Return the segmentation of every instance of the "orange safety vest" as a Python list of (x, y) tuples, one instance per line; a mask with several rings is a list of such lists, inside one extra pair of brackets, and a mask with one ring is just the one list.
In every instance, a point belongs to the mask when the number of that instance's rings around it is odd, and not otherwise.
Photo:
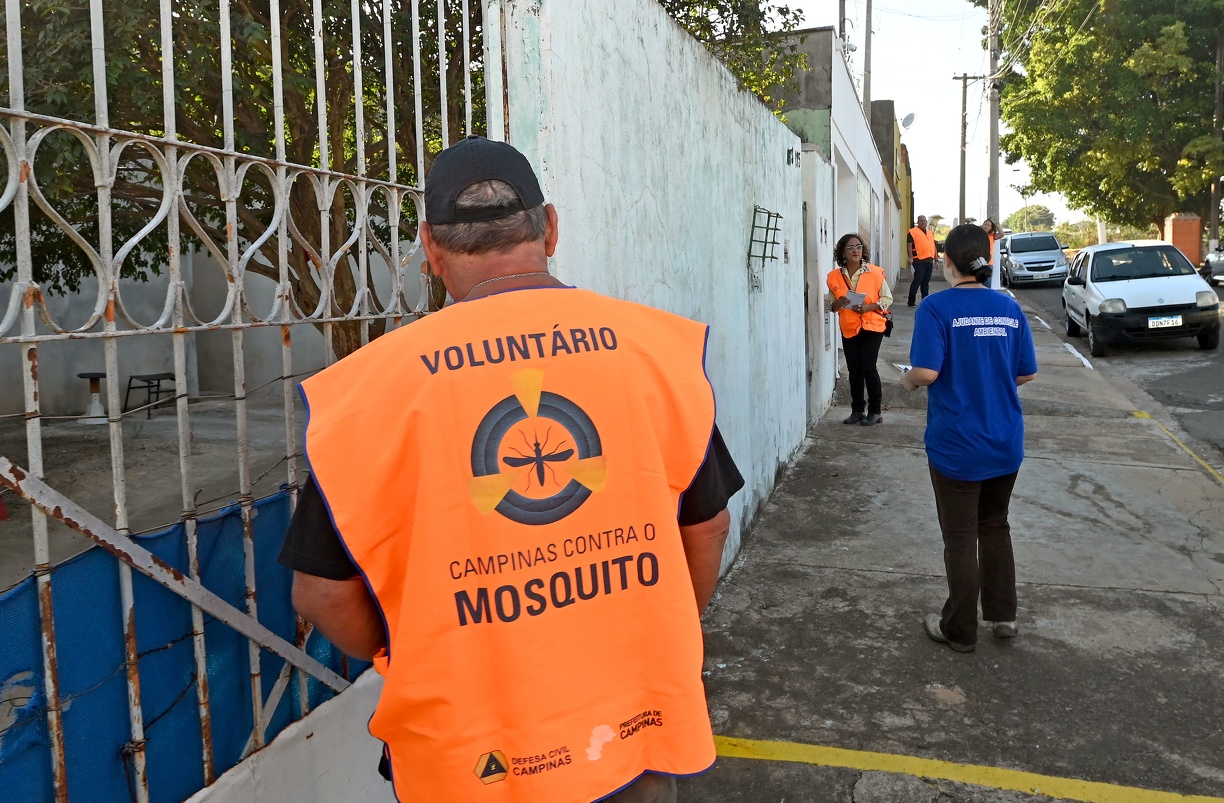
[(989, 232), (987, 233), (989, 240), (989, 250), (986, 257), (988, 264), (993, 265), (994, 244), (996, 238), (994, 232)]
[[(878, 303), (885, 280), (884, 271), (879, 267), (864, 263), (865, 270), (859, 275), (856, 288), (851, 288), (843, 270), (839, 268), (829, 274), (827, 281), (829, 290), (835, 297), (840, 298), (853, 289), (866, 295), (864, 303)], [(848, 308), (844, 307), (838, 310), (839, 324), (843, 337), (847, 338), (855, 336), (863, 329), (882, 333), (886, 327), (886, 318), (880, 311), (873, 311), (858, 313)]]
[(921, 260), (926, 259), (934, 259), (937, 254), (937, 250), (933, 231), (929, 229), (925, 231), (919, 227), (915, 226), (909, 230), (908, 234), (912, 238), (914, 245), (915, 259)]
[(374, 658), (385, 687), (368, 729), (388, 746), (396, 796), (404, 801), (590, 801), (611, 794), (647, 770), (678, 775), (701, 773), (714, 763), (715, 751), (702, 680), (703, 642), (698, 611), (677, 521), (679, 501), (705, 459), (715, 417), (714, 395), (703, 366), (707, 326), (658, 310), (572, 288), (539, 288), (498, 294), (455, 305), (378, 339), (301, 384), (309, 409), (306, 444), (309, 463), (344, 542), (384, 615), (390, 650)]

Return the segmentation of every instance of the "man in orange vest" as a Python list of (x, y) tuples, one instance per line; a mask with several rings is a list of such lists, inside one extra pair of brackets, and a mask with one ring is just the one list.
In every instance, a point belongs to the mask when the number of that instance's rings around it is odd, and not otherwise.
[(385, 682), (369, 731), (385, 743), (384, 762), (400, 801), (672, 801), (677, 777), (705, 772), (716, 758), (701, 674), (703, 654), (700, 614), (712, 597), (730, 524), (727, 502), (744, 484), (714, 422), (714, 395), (704, 369), (708, 327), (665, 312), (566, 286), (547, 272), (558, 238), (558, 220), (525, 156), (506, 144), (471, 136), (440, 154), (427, 178), (420, 237), (428, 262), (457, 303), (383, 336), (301, 384), (309, 412), (304, 444), (311, 467), (279, 559), (294, 570), (294, 607), (346, 653), (372, 661)]
[(909, 230), (907, 239), (913, 277), (909, 289), (907, 303), (909, 307), (915, 307), (917, 292), (921, 290), (921, 297), (926, 298), (929, 294), (929, 283), (932, 276), (937, 250), (933, 232), (929, 230), (927, 217), (919, 215), (916, 226)]

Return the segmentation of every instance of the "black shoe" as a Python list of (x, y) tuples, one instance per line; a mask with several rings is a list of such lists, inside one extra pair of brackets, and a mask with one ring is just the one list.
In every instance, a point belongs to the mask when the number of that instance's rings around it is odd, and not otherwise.
[(907, 307), (915, 307), (916, 305), (914, 301), (908, 301), (907, 303)]
[(863, 426), (869, 426), (881, 423), (883, 422), (882, 415), (878, 413), (871, 413), (863, 417), (860, 423)]
[(863, 413), (857, 412), (852, 412), (851, 415), (844, 419), (843, 424), (851, 425), (859, 423), (863, 421), (865, 417)]

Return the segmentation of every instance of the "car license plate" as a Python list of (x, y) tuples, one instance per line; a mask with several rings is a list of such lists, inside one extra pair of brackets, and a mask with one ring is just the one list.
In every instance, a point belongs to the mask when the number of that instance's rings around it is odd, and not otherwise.
[(1178, 315), (1170, 316), (1152, 317), (1148, 319), (1148, 329), (1162, 328), (1177, 327), (1182, 325), (1182, 316)]

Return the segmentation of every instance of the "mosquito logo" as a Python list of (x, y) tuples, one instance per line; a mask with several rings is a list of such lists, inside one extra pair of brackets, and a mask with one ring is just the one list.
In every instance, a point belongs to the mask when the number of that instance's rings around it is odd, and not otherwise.
[[(525, 455), (512, 448), (519, 456), (507, 456), (502, 458), (503, 462), (510, 467), (521, 467), (534, 465), (539, 485), (543, 487), (545, 480), (545, 474), (546, 464), (552, 462), (563, 462), (569, 460), (574, 453), (573, 449), (560, 450), (560, 446), (564, 446), (565, 440), (558, 444), (557, 449), (546, 454), (542, 450), (547, 447), (552, 428), (550, 427), (545, 436), (545, 441), (543, 447), (537, 438), (533, 444), (528, 444), (528, 449), (534, 449), (534, 456)], [(553, 474), (553, 467), (547, 467), (549, 472)], [(524, 443), (527, 439), (523, 434)]]
[(473, 502), (483, 514), (498, 513), (520, 524), (541, 525), (561, 520), (580, 507), (591, 494), (603, 490), (608, 469), (598, 433), (589, 416), (576, 404), (563, 396), (543, 390), (544, 371), (531, 369), (518, 372), (509, 377), (514, 393), (501, 400), (483, 417), (472, 439), (472, 476), (468, 488)]

